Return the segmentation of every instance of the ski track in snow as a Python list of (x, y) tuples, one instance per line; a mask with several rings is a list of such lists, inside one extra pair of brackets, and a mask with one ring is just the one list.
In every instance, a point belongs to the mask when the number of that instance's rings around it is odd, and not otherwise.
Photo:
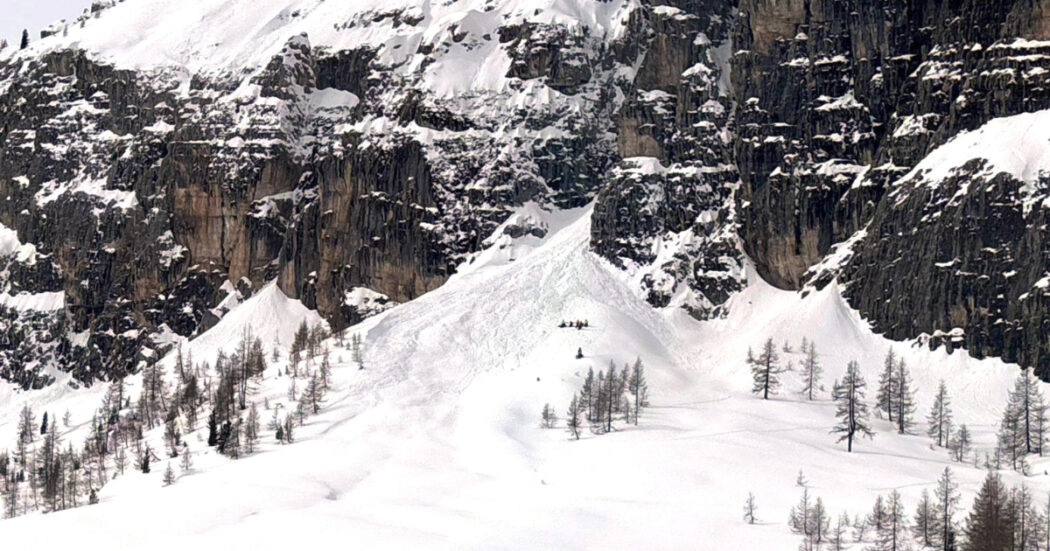
[[(939, 378), (947, 378), (957, 420), (969, 424), (981, 453), (989, 448), (1017, 366), (884, 341), (844, 303), (834, 285), (805, 298), (767, 286), (750, 273), (751, 286), (733, 298), (727, 318), (700, 323), (677, 310), (655, 311), (638, 296), (628, 278), (588, 251), (590, 209), (545, 213), (529, 206), (530, 216), (543, 216), (550, 229), (546, 239), (528, 237), (486, 249), (441, 288), (349, 329), (364, 336), (365, 370), (355, 368), (346, 349), (333, 348), (333, 385), (323, 410), (297, 431), (295, 444), (280, 447), (265, 430), (260, 452), (234, 462), (213, 454), (195, 433), (188, 436), (196, 467), (171, 487), (161, 488), (161, 463), (149, 474), (129, 473), (102, 488), (100, 505), (0, 522), (3, 540), (41, 548), (170, 549), (236, 547), (269, 549), (340, 542), (367, 550), (440, 549), (796, 549), (798, 542), (785, 525), (789, 509), (798, 499), (795, 477), (800, 468), (832, 513), (866, 514), (877, 494), (900, 489), (910, 509), (947, 464), (953, 466), (969, 501), (985, 472), (949, 462), (946, 450), (932, 450), (923, 423)], [(884, 354), (891, 345), (908, 361), (918, 389), (918, 422), (913, 435), (897, 436), (888, 422), (875, 420), (875, 441), (861, 440), (851, 455), (829, 433), (835, 410), (825, 390), (815, 403), (802, 399), (798, 373), (785, 374), (783, 393), (766, 403), (753, 397), (744, 358), (748, 345), (757, 348), (768, 335), (797, 349), (803, 335), (816, 341), (825, 370), (824, 386), (828, 389), (850, 359), (860, 359), (872, 402)], [(565, 431), (538, 428), (539, 410), (549, 401), (561, 415), (589, 367), (602, 370), (612, 359), (619, 367), (639, 356), (646, 362), (653, 406), (644, 413), (640, 426), (570, 442)], [(299, 321), (320, 319), (271, 285), (230, 312), (216, 327), (188, 345), (198, 362), (235, 343), (244, 327), (286, 348)], [(64, 434), (78, 443), (104, 386), (75, 390), (60, 384), (30, 394), (0, 389), (0, 434), (13, 440), (16, 414), (24, 400), (59, 417), (69, 407), (75, 422)], [(254, 400), (280, 403), (290, 380), (276, 374), (287, 358), (269, 368)], [(739, 519), (748, 490), (756, 494), (760, 524), (748, 526)], [(557, 328), (561, 320), (588, 319), (588, 329)], [(1047, 476), (1033, 476), (1026, 482), (1040, 492), (1050, 489)], [(1050, 463), (1036, 459), (1032, 471), (1042, 473)], [(785, 354), (797, 367), (801, 353)], [(573, 359), (579, 346), (587, 357)]]

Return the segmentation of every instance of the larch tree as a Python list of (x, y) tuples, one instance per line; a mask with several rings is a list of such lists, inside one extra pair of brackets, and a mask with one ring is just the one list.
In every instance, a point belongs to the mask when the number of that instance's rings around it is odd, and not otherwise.
[(813, 521), (811, 517), (813, 507), (808, 488), (804, 488), (798, 503), (790, 511), (788, 524), (792, 532), (808, 538), (812, 535), (813, 529)]
[(756, 514), (757, 508), (755, 497), (753, 493), (749, 492), (744, 504), (744, 521), (749, 524), (754, 524), (757, 520)]
[(952, 437), (949, 444), (949, 449), (953, 459), (958, 462), (964, 462), (972, 450), (972, 440), (967, 426), (963, 423)]
[(581, 418), (581, 409), (579, 400), (577, 395), (574, 395), (571, 401), (568, 409), (566, 413), (566, 425), (569, 432), (575, 440), (579, 440), (581, 430), (583, 422)]
[(897, 361), (894, 351), (890, 349), (885, 357), (883, 370), (880, 377), (879, 385), (876, 396), (876, 408), (880, 413), (884, 412), (890, 422), (894, 422), (894, 414), (896, 410), (895, 398), (897, 394), (897, 371), (896, 367)]
[(874, 433), (870, 428), (868, 418), (868, 409), (864, 401), (864, 391), (866, 384), (859, 371), (859, 364), (855, 361), (851, 361), (847, 367), (846, 373), (841, 382), (836, 382), (833, 391), (833, 398), (837, 404), (836, 415), (839, 421), (837, 425), (832, 429), (831, 433), (840, 435), (838, 442), (847, 441), (847, 452), (852, 452), (854, 439), (859, 436), (873, 437)]
[(830, 531), (830, 520), (825, 507), (821, 498), (817, 497), (813, 507), (812, 514), (810, 515), (812, 524), (811, 535), (817, 549), (824, 543), (828, 536)]
[(897, 365), (897, 381), (895, 392), (894, 406), (896, 411), (896, 421), (899, 434), (906, 434), (910, 429), (914, 423), (915, 402), (913, 389), (911, 387), (911, 379), (904, 360), (900, 359)]
[(958, 490), (958, 485), (955, 481), (951, 469), (946, 466), (938, 480), (934, 493), (935, 500), (933, 513), (932, 540), (935, 547), (941, 551), (951, 551), (955, 549), (956, 543), (956, 529), (954, 519), (960, 498)]
[(644, 367), (639, 357), (634, 364), (627, 382), (628, 386), (628, 392), (633, 396), (633, 406), (634, 410), (633, 417), (634, 424), (638, 425), (639, 414), (641, 409), (649, 405), (648, 398), (648, 388), (644, 373)]
[(1043, 521), (1042, 516), (1035, 504), (1031, 490), (1023, 484), (1013, 490), (1011, 499), (1014, 509), (1013, 513), (1015, 520), (1015, 533), (1013, 543), (1017, 551), (1043, 551), (1040, 547), (1043, 537)]
[(834, 527), (828, 540), (828, 548), (832, 551), (843, 551), (848, 547), (848, 543), (846, 539), (846, 531), (850, 524), (849, 514), (843, 512), (838, 518)]
[(1024, 370), (1019, 376), (1011, 393), (1000, 425), (997, 450), (999, 457), (1010, 460), (1012, 468), (1025, 472), (1027, 468), (1026, 454), (1040, 453), (1042, 437), (1039, 430), (1045, 425), (1046, 403), (1033, 370), (1029, 368)]
[(176, 477), (170, 461), (168, 461), (163, 476), (163, 486), (169, 486), (175, 482)]
[(548, 429), (554, 428), (557, 421), (557, 416), (554, 410), (550, 404), (546, 403), (543, 407), (541, 414), (541, 427)]
[(803, 342), (803, 352), (806, 354), (802, 364), (804, 380), (803, 393), (807, 396), (808, 400), (814, 400), (815, 391), (821, 390), (821, 379), (823, 370), (818, 357), (814, 343), (808, 343)]
[(914, 517), (912, 530), (916, 541), (924, 548), (930, 548), (934, 547), (935, 519), (934, 504), (931, 498), (928, 490), (924, 489), (917, 505)]
[(877, 538), (879, 533), (884, 529), (886, 518), (886, 506), (882, 495), (877, 496), (874, 504), (872, 510), (865, 519), (864, 524), (874, 530)]
[(945, 381), (941, 378), (934, 401), (927, 419), (928, 423), (928, 436), (934, 440), (939, 447), (950, 447), (949, 437), (952, 429), (952, 413), (950, 405), (950, 398), (946, 386)]
[(774, 341), (770, 337), (765, 343), (761, 354), (751, 362), (751, 368), (753, 379), (753, 393), (761, 396), (763, 400), (768, 400), (771, 393), (775, 395), (779, 388), (780, 384), (779, 376), (784, 370), (780, 364), (779, 356)]
[(885, 518), (882, 529), (876, 533), (876, 550), (881, 551), (903, 551), (911, 548), (907, 537), (908, 527), (908, 522), (900, 494), (897, 490), (893, 490), (886, 501)]

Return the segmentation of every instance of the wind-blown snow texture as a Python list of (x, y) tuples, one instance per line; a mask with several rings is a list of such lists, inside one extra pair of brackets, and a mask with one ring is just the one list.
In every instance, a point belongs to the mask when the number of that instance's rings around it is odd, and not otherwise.
[[(830, 380), (841, 375), (848, 360), (857, 358), (872, 384), (890, 343), (873, 334), (832, 287), (803, 298), (756, 281), (734, 298), (727, 318), (699, 323), (679, 310), (658, 311), (637, 297), (627, 277), (588, 250), (589, 208), (549, 213), (531, 207), (521, 214), (549, 227), (546, 238), (527, 236), (494, 244), (441, 288), (347, 330), (364, 336), (366, 369), (357, 371), (345, 349), (335, 349), (334, 385), (324, 410), (299, 431), (296, 444), (278, 447), (268, 431), (260, 452), (235, 462), (206, 451), (197, 434), (188, 436), (197, 466), (171, 487), (161, 488), (161, 467), (149, 475), (129, 474), (104, 487), (100, 505), (2, 522), (5, 542), (32, 542), (41, 548), (82, 547), (179, 549), (225, 545), (269, 547), (345, 542), (367, 549), (793, 549), (798, 545), (785, 523), (796, 497), (795, 476), (800, 468), (833, 512), (864, 513), (876, 496), (898, 488), (910, 505), (949, 462), (946, 451), (931, 449), (926, 436), (897, 436), (887, 422), (877, 421), (875, 441), (861, 441), (853, 455), (832, 441), (833, 407), (825, 391), (812, 403), (796, 394), (802, 383), (789, 374), (784, 394), (767, 403), (753, 398), (743, 352), (768, 337), (798, 345), (802, 337), (814, 339)], [(570, 442), (566, 431), (539, 429), (537, 415), (545, 401), (563, 409), (588, 368), (632, 361), (638, 355), (647, 363), (653, 403), (638, 426)], [(893, 343), (912, 368), (923, 416), (940, 377), (946, 377), (957, 417), (975, 432), (979, 454), (987, 451), (1016, 367)], [(190, 345), (199, 358), (236, 339), (245, 323), (287, 342), (297, 322), (312, 315), (271, 287), (232, 311), (219, 326)], [(35, 400), (40, 408), (56, 411), (86, 403), (99, 387)], [(271, 364), (255, 400), (279, 401), (288, 383)], [(985, 472), (952, 463), (969, 501)], [(739, 517), (748, 490), (757, 494), (760, 523), (751, 527)], [(557, 328), (562, 318), (589, 320), (586, 330)], [(1050, 490), (1047, 476), (1033, 476), (1025, 482), (1038, 490)], [(20, 402), (5, 399), (4, 411), (13, 412)], [(12, 413), (0, 432), (14, 432)], [(578, 346), (587, 357), (573, 359)]]

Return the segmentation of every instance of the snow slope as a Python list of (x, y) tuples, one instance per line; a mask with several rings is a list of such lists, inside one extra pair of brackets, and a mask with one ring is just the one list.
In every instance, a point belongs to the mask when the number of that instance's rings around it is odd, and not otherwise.
[[(4, 542), (49, 548), (168, 549), (238, 547), (267, 549), (337, 543), (364, 549), (794, 549), (798, 545), (785, 523), (798, 494), (794, 477), (801, 468), (832, 512), (866, 513), (876, 495), (899, 488), (910, 508), (948, 462), (945, 450), (932, 450), (925, 436), (897, 436), (884, 421), (875, 422), (879, 434), (849, 454), (829, 436), (833, 407), (825, 393), (813, 404), (797, 396), (798, 381), (789, 374), (784, 394), (766, 403), (751, 396), (744, 352), (769, 336), (797, 345), (804, 335), (815, 340), (824, 360), (828, 387), (849, 359), (858, 358), (872, 387), (889, 343), (874, 334), (832, 287), (804, 298), (757, 282), (734, 298), (727, 318), (700, 324), (677, 311), (657, 311), (638, 299), (627, 277), (588, 251), (589, 209), (547, 213), (530, 204), (518, 217), (541, 220), (550, 231), (545, 238), (497, 239), (444, 287), (350, 329), (364, 337), (366, 369), (357, 371), (345, 349), (334, 349), (334, 384), (324, 410), (299, 431), (296, 444), (278, 447), (267, 430), (260, 453), (233, 462), (205, 450), (200, 434), (189, 436), (197, 466), (171, 487), (162, 488), (159, 464), (150, 475), (128, 474), (102, 488), (100, 505), (47, 515), (34, 514), (0, 523)], [(647, 363), (653, 405), (637, 426), (572, 442), (564, 430), (540, 430), (537, 415), (546, 401), (563, 410), (588, 368), (632, 361), (638, 355)], [(980, 452), (987, 450), (1016, 367), (897, 344), (917, 379), (921, 417), (941, 376), (947, 378), (958, 419), (973, 428)], [(192, 346), (197, 357), (233, 341), (246, 324), (281, 338), (310, 314), (271, 287), (238, 307)], [(254, 399), (279, 404), (289, 381), (272, 365)], [(761, 524), (748, 526), (739, 517), (747, 491), (757, 494)], [(985, 473), (977, 468), (954, 466), (969, 500)], [(558, 329), (561, 319), (588, 319), (588, 330)], [(1049, 490), (1048, 476), (1028, 480), (1037, 490)], [(587, 357), (573, 359), (578, 346)], [(1048, 467), (1036, 461), (1035, 473)]]
[[(487, 0), (359, 0), (347, 1), (303, 0), (127, 0), (99, 12), (98, 17), (86, 19), (83, 27), (76, 23), (54, 25), (57, 34), (32, 42), (27, 51), (8, 50), (0, 55), (34, 57), (49, 51), (76, 48), (123, 68), (173, 70), (185, 80), (195, 74), (211, 74), (256, 69), (266, 64), (292, 38), (306, 32), (313, 46), (326, 46), (335, 51), (348, 48), (377, 47), (383, 65), (401, 66), (402, 75), (419, 70), (424, 56), (417, 54), (420, 45), (448, 46), (448, 51), (427, 71), (430, 87), (442, 94), (465, 90), (495, 90), (505, 85), (510, 60), (494, 38), (500, 26), (524, 21), (563, 24), (573, 28), (586, 27), (593, 36), (613, 38), (623, 31), (626, 14), (637, 5), (636, 0), (597, 2), (589, 0), (511, 0), (495, 6)], [(453, 34), (465, 32), (473, 38), (462, 45), (451, 40)], [(479, 47), (470, 42), (487, 36)], [(419, 22), (404, 25), (403, 20)]]

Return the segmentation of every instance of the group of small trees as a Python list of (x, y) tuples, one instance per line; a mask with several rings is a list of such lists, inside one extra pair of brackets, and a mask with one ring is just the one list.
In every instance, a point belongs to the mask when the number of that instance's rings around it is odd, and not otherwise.
[(884, 368), (881, 374), (876, 399), (876, 408), (880, 415), (884, 413), (889, 421), (894, 424), (900, 434), (907, 434), (914, 424), (915, 405), (911, 379), (903, 358), (898, 359), (891, 348), (884, 361)]
[[(111, 383), (90, 423), (83, 446), (78, 449), (72, 442), (64, 442), (54, 417), (45, 413), (37, 430), (36, 417), (27, 405), (20, 414), (14, 453), (0, 450), (0, 491), (5, 516), (11, 517), (35, 510), (54, 511), (97, 501), (97, 488), (129, 469), (150, 473), (157, 461), (167, 458), (161, 481), (168, 486), (178, 479), (173, 463), (176, 457), (182, 474), (192, 470), (192, 454), (183, 435), (196, 430), (201, 411), (207, 412), (207, 444), (228, 457), (235, 458), (255, 452), (261, 437), (261, 413), (253, 395), (268, 365), (261, 341), (246, 330), (232, 353), (218, 352), (212, 365), (206, 361), (198, 363), (177, 349), (171, 377), (162, 362), (150, 362), (142, 367), (142, 386), (136, 401), (129, 394), (122, 378)], [(327, 335), (323, 328), (302, 325), (297, 332), (287, 372), (294, 379), (305, 379), (304, 390), (291, 396), (295, 409), (278, 422), (278, 408), (273, 408), (274, 419), (269, 426), (278, 442), (292, 443), (295, 423), (302, 424), (308, 415), (319, 412), (330, 383), (331, 367), (323, 342)], [(152, 446), (146, 432), (163, 427), (161, 446)], [(68, 411), (62, 418), (66, 428), (71, 424)]]
[[(990, 473), (964, 528), (957, 521), (960, 494), (951, 469), (946, 467), (937, 481), (933, 494), (925, 490), (910, 519), (898, 490), (877, 497), (871, 511), (864, 518), (859, 515), (851, 520), (849, 514), (842, 512), (833, 524), (822, 499), (812, 497), (810, 489), (803, 484), (803, 492), (797, 504), (790, 511), (787, 524), (793, 532), (803, 537), (800, 549), (810, 551), (821, 549), (841, 551), (851, 543), (872, 542), (872, 551), (906, 551), (917, 547), (941, 551), (1036, 550), (1048, 549), (1042, 545), (1050, 542), (1048, 528), (1050, 505), (1042, 513), (1034, 506), (1031, 492), (1023, 486), (1011, 492), (1005, 490), (997, 474)], [(749, 493), (744, 505), (744, 521), (752, 525), (757, 519), (754, 494)], [(851, 539), (846, 533), (852, 529)]]
[[(330, 353), (323, 343), (327, 335), (323, 327), (319, 325), (311, 329), (304, 322), (297, 331), (291, 347), (289, 368), (287, 373), (291, 378), (288, 390), (288, 402), (295, 405), (295, 411), (287, 413), (283, 421), (279, 420), (276, 410), (269, 426), (275, 433), (277, 441), (281, 443), (290, 443), (294, 441), (295, 424), (302, 426), (309, 415), (319, 413), (330, 386), (331, 374)], [(360, 337), (355, 334), (352, 338), (354, 361), (363, 369)], [(303, 389), (299, 390), (299, 378), (304, 380)]]
[[(1028, 372), (1019, 379), (1003, 421), (1000, 447), (1003, 451), (996, 454), (996, 461), (1009, 460), (1016, 466), (1023, 466), (1023, 453), (1039, 453), (1042, 448), (1047, 409), (1033, 374)], [(836, 402), (836, 423), (831, 432), (840, 436), (837, 442), (846, 442), (848, 452), (852, 451), (854, 442), (858, 437), (873, 437), (869, 408), (865, 399), (867, 384), (860, 372), (859, 363), (851, 360), (842, 379), (834, 381), (831, 398)], [(912, 380), (904, 361), (890, 349), (885, 358), (876, 396), (875, 407), (878, 415), (887, 419), (899, 434), (909, 434), (915, 426), (916, 405)], [(966, 462), (973, 452), (970, 433), (966, 425), (954, 426), (947, 387), (942, 379), (929, 412), (927, 433), (937, 447), (947, 448), (954, 461)], [(749, 349), (747, 359), (752, 373), (753, 383), (752, 392), (764, 399), (777, 393), (781, 384), (780, 375), (789, 368), (783, 367), (776, 346), (768, 338), (757, 358)], [(823, 369), (814, 343), (804, 339), (801, 348), (804, 358), (801, 364), (802, 394), (809, 400), (813, 400), (820, 385)], [(791, 351), (786, 343), (783, 350)]]
[[(607, 370), (596, 372), (590, 369), (581, 389), (573, 397), (566, 412), (566, 428), (574, 439), (579, 439), (585, 423), (589, 424), (591, 431), (595, 434), (603, 434), (614, 430), (613, 420), (620, 420), (637, 425), (641, 410), (648, 406), (648, 387), (644, 373), (644, 366), (640, 358), (632, 366), (626, 365), (617, 373), (615, 363), (610, 361)], [(550, 404), (545, 404), (541, 416), (541, 427), (552, 428), (557, 425), (558, 419), (554, 409)]]
[[(760, 354), (756, 357), (750, 349), (748, 350), (747, 361), (751, 368), (753, 381), (752, 392), (766, 400), (779, 392), (781, 385), (780, 376), (790, 369), (790, 364), (786, 366), (781, 365), (780, 356), (771, 337), (763, 343)], [(815, 344), (803, 338), (801, 349), (803, 356), (801, 366), (803, 385), (801, 392), (809, 400), (814, 400), (818, 391), (823, 390), (822, 382), (823, 370)], [(791, 353), (791, 347), (785, 342), (783, 349), (785, 353)]]

